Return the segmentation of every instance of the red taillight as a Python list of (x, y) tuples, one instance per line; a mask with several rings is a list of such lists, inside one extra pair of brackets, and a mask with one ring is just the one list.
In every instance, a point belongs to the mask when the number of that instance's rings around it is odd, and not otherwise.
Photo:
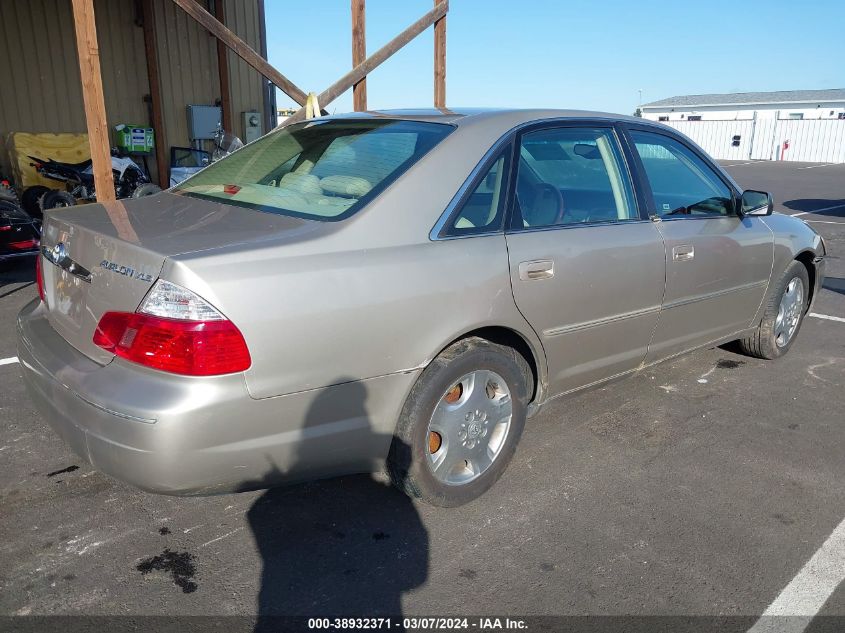
[(40, 298), (42, 302), (46, 301), (45, 297), (46, 297), (44, 285), (43, 273), (42, 264), (42, 257), (40, 253), (36, 257), (36, 280), (38, 292)]
[(156, 369), (173, 373), (197, 376), (217, 375), (245, 371), (252, 363), (244, 337), (230, 320), (197, 321), (163, 318), (137, 313), (107, 312), (100, 320), (93, 338), (94, 343), (122, 358)]
[(39, 243), (38, 240), (32, 239), (26, 239), (28, 240), (15, 241), (7, 243), (9, 247), (16, 250), (28, 250), (37, 247)]

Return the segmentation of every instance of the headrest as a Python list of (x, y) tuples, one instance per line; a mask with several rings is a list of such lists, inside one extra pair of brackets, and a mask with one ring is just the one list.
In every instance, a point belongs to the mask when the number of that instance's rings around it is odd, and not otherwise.
[(368, 181), (361, 177), (340, 175), (331, 175), (323, 178), (318, 182), (323, 191), (337, 195), (353, 197), (361, 197), (365, 195), (372, 189), (372, 185)]
[(302, 193), (322, 194), (319, 178), (316, 175), (291, 172), (284, 175), (280, 181), (280, 186), (295, 191)]

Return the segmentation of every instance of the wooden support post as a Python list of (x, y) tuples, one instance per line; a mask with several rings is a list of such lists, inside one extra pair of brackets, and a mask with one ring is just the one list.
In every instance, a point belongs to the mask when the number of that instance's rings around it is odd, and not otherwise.
[[(445, 15), (434, 23), (434, 106), (437, 108), (445, 108), (446, 100), (446, 17)], [(436, 6), (439, 0), (434, 0)]]
[(307, 99), (307, 95), (261, 56), (245, 42), (229, 29), (220, 23), (194, 0), (171, 0), (176, 4), (252, 67), (272, 82), (299, 105), (304, 105)]
[(92, 164), (97, 201), (115, 201), (115, 188), (112, 174), (109, 133), (104, 102), (102, 81), (93, 0), (72, 0), (73, 13), (83, 97)]
[[(217, 58), (219, 79), (221, 95), (222, 123), (223, 129), (230, 133), (234, 132), (232, 115), (230, 85), (228, 57), (228, 50), (226, 46), (220, 39), (216, 39)], [(224, 0), (214, 0), (214, 5), (215, 17), (221, 25), (225, 25), (225, 13)]]
[[(265, 78), (261, 79), (262, 86), (265, 121), (265, 130), (270, 131), (277, 127), (278, 123), (278, 116), (276, 104), (276, 87)], [(268, 58), (267, 48), (266, 15), (264, 0), (258, 0), (259, 28), (259, 35), (261, 48), (260, 52), (264, 60)]]
[[(365, 12), (365, 0), (351, 0), (352, 34), (352, 62), (353, 68), (364, 62), (366, 57)], [(356, 111), (367, 111), (367, 94), (366, 77), (353, 85), (353, 109)]]
[(154, 135), (157, 175), (159, 186), (165, 189), (169, 187), (167, 145), (163, 119), (161, 91), (159, 73), (153, 0), (142, 0), (142, 9), (143, 32), (152, 110), (152, 123)]
[[(324, 108), (330, 103), (365, 77), (395, 53), (441, 18), (448, 12), (449, 4), (448, 0), (441, 0), (436, 6), (407, 28), (360, 64), (344, 75), (328, 88), (318, 95), (319, 104)], [(285, 121), (285, 125), (305, 119), (305, 108), (301, 108)], [(179, 2), (185, 0), (173, 0)]]

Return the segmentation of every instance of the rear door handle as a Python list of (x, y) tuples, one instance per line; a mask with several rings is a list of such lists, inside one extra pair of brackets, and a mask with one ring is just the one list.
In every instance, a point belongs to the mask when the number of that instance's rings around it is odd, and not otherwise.
[(518, 269), (519, 271), (519, 278), (526, 281), (531, 280), (538, 280), (552, 278), (554, 275), (554, 264), (553, 260), (535, 260), (535, 261), (520, 262)]
[(694, 247), (691, 245), (680, 245), (673, 247), (673, 261), (688, 261), (694, 259)]

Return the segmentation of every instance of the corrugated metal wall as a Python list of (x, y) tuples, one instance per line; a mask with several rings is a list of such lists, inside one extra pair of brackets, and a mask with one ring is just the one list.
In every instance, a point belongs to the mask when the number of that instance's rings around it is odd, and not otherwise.
[[(228, 57), (230, 72), (230, 90), (234, 132), (243, 139), (245, 134), (241, 112), (254, 111), (263, 112), (262, 76), (232, 52), (228, 51)], [(241, 37), (258, 52), (261, 54), (259, 2), (242, 2), (238, 0), (227, 0), (224, 4), (226, 25)]]
[(187, 104), (213, 104), (220, 96), (220, 92), (216, 58), (216, 41), (211, 35), (170, 0), (155, 0), (157, 48), (164, 124), (168, 145), (189, 146), (186, 109)]
[[(729, 121), (706, 120), (702, 121), (671, 121), (665, 123), (690, 137), (712, 156), (719, 159), (737, 160), (741, 159), (782, 160), (788, 161), (845, 163), (845, 120), (827, 119), (812, 119), (808, 120), (761, 118), (757, 120)], [(732, 145), (735, 136), (741, 137), (739, 146)], [(782, 147), (788, 141), (788, 149)]]
[(31, 0), (25, 3), (18, 0), (0, 0), (0, 58), (3, 62), (3, 71), (7, 78), (0, 90), (0, 132), (18, 131), (37, 132), (85, 132), (85, 123), (70, 0)]
[[(86, 130), (70, 0), (0, 0), (0, 56), (7, 79), (0, 90), (0, 139), (10, 132), (82, 132)], [(186, 104), (213, 104), (220, 98), (215, 39), (170, 0), (154, 0), (158, 54), (166, 145), (188, 146)], [(150, 124), (149, 106), (143, 99), (149, 92), (143, 34), (136, 0), (95, 0), (95, 7), (106, 110), (109, 124), (125, 123)], [(243, 136), (241, 110), (264, 110), (260, 75), (229, 52), (232, 105), (237, 134)], [(260, 52), (259, 0), (228, 0), (225, 4), (227, 26)], [(5, 151), (0, 151), (0, 169), (8, 173), (8, 158)]]

